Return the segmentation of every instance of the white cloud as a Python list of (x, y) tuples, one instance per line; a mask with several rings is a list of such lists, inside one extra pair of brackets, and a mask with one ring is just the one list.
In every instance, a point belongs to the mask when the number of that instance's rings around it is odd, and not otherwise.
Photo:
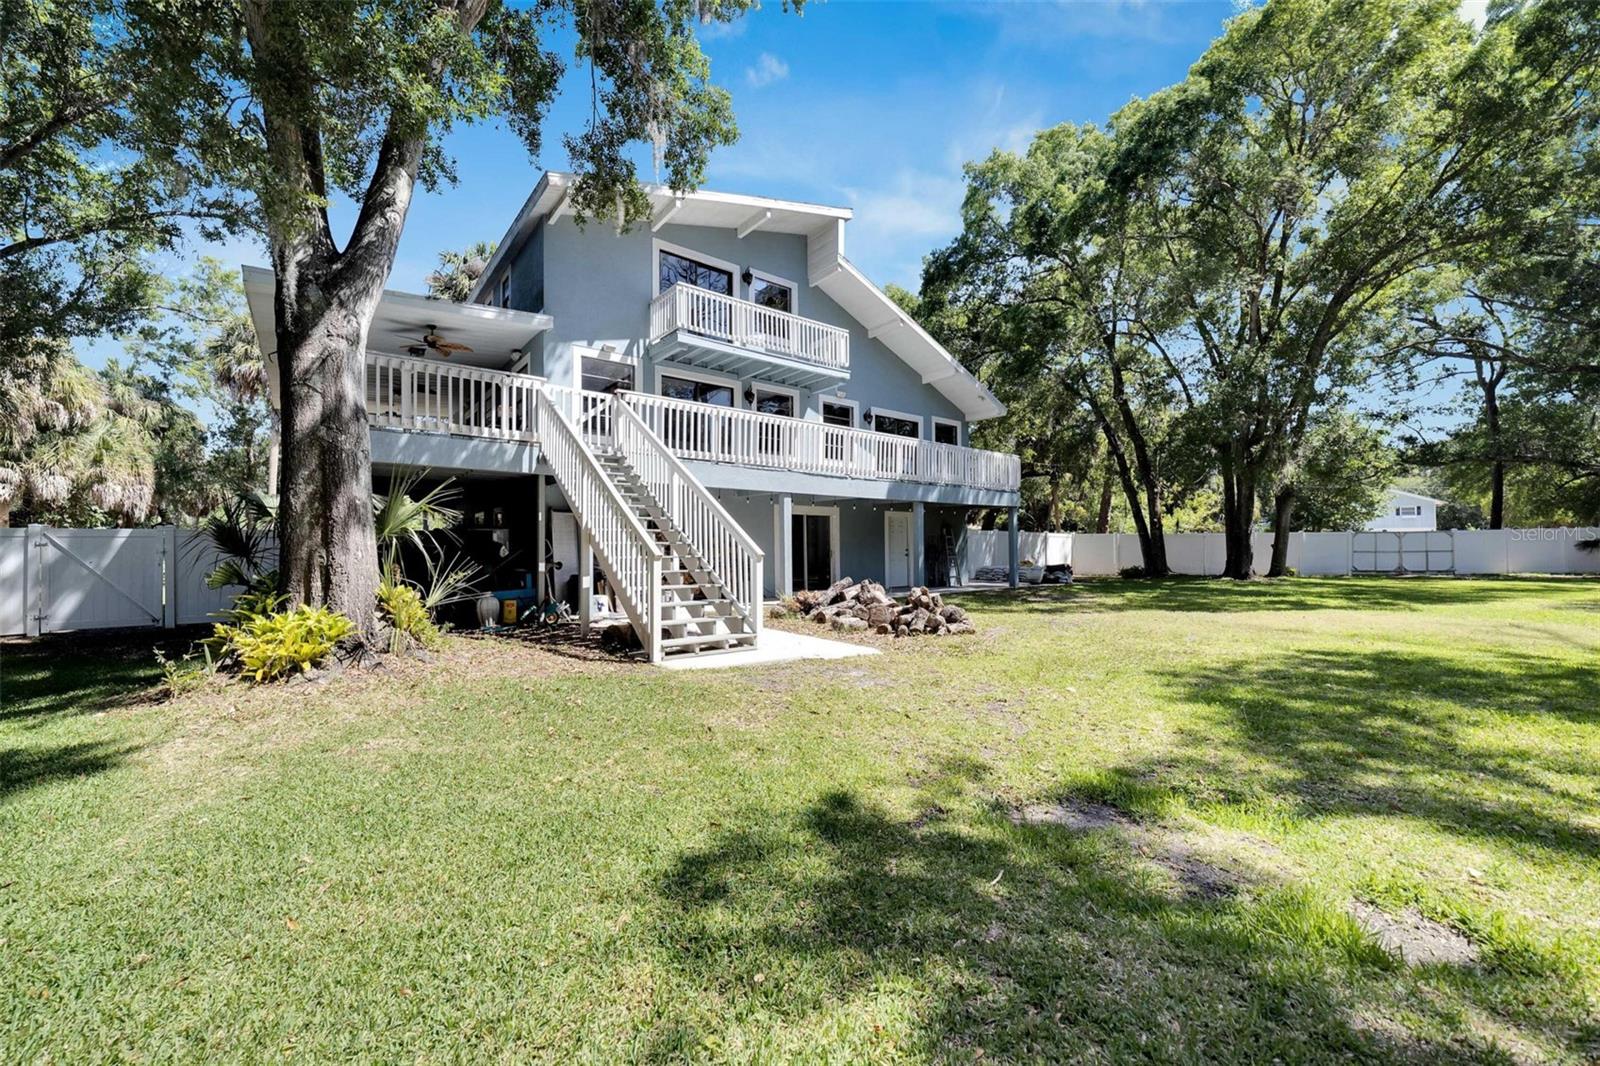
[(742, 17), (728, 21), (709, 20), (701, 23), (697, 35), (702, 41), (732, 39), (743, 37), (748, 25), (748, 18)]
[(779, 57), (769, 52), (761, 52), (754, 66), (746, 68), (745, 74), (748, 84), (753, 88), (760, 88), (785, 79), (789, 76), (789, 65)]

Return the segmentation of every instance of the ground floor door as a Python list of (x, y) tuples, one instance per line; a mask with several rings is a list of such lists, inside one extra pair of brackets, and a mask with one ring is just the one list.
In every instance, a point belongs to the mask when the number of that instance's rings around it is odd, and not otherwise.
[(791, 516), (791, 576), (794, 590), (825, 589), (834, 581), (835, 563), (833, 556), (833, 524), (836, 518), (828, 513), (796, 513)]
[(885, 580), (889, 587), (908, 587), (912, 585), (912, 546), (913, 522), (911, 513), (900, 511), (887, 511), (885, 515)]

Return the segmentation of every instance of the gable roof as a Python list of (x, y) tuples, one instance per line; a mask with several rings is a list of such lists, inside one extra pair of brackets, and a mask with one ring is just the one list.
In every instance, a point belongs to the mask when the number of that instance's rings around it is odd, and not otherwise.
[[(717, 228), (733, 228), (743, 236), (758, 229), (807, 237), (809, 284), (820, 288), (892, 352), (957, 407), (970, 422), (1005, 414), (1005, 405), (908, 314), (844, 256), (844, 224), (854, 216), (850, 208), (701, 189), (681, 194), (662, 184), (644, 184), (644, 189), (652, 204), (652, 232), (669, 223)], [(575, 177), (567, 173), (546, 171), (514, 219), (467, 300), (475, 302), (502, 260), (523, 242), (541, 220), (554, 221), (569, 210), (568, 197)]]
[(1387, 490), (1387, 495), (1390, 497), (1402, 496), (1410, 498), (1438, 504), (1446, 503), (1447, 501), (1431, 497), (1407, 490), (1392, 487)]

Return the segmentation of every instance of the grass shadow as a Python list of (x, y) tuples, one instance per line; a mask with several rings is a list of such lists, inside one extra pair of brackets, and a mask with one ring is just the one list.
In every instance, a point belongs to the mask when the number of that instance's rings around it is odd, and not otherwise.
[(210, 627), (178, 629), (152, 632), (78, 633), (0, 642), (0, 725), (11, 723), (37, 727), (67, 716), (91, 713), (126, 704), (159, 683), (163, 674), (155, 656), (158, 651), (169, 659), (179, 659), (210, 631)]
[(1422, 819), (1458, 836), (1490, 838), (1600, 859), (1600, 834), (1577, 817), (1592, 803), (1587, 787), (1562, 787), (1556, 780), (1588, 780), (1594, 768), (1554, 737), (1547, 744), (1507, 740), (1496, 723), (1506, 715), (1585, 727), (1600, 726), (1600, 665), (1515, 652), (1480, 653), (1474, 661), (1417, 652), (1301, 650), (1266, 659), (1169, 670), (1162, 679), (1177, 698), (1220, 715), (1220, 729), (1192, 726), (1182, 731), (1173, 752), (1124, 769), (1131, 777), (1178, 790), (1192, 803), (1232, 802), (1269, 793), (1292, 804), (1294, 816), (1337, 814), (1399, 815)]
[[(1492, 1048), (1383, 1032), (1352, 1019), (1359, 1000), (1350, 988), (1372, 964), (1370, 946), (1351, 956), (1349, 920), (1308, 895), (1270, 893), (1258, 898), (1201, 898), (1173, 891), (1113, 834), (1072, 832), (1059, 826), (1018, 825), (979, 801), (953, 802), (945, 781), (918, 817), (903, 821), (849, 790), (830, 791), (789, 817), (761, 809), (736, 820), (773, 829), (726, 829), (707, 846), (684, 853), (658, 885), (665, 916), (659, 939), (675, 966), (705, 982), (721, 1013), (669, 1019), (649, 1051), (652, 1059), (685, 1056), (722, 1034), (699, 1030), (745, 1014), (753, 1025), (838, 1035), (850, 1028), (837, 1015), (859, 1009), (869, 1019), (879, 990), (914, 988), (920, 1007), (890, 1046), (851, 1046), (843, 1058), (907, 1057), (951, 1061), (1505, 1061)], [(779, 1057), (818, 1053), (803, 1046), (779, 1050)]]
[(99, 741), (89, 741), (49, 747), (0, 748), (0, 802), (36, 787), (95, 774), (114, 768), (138, 748), (133, 745), (117, 745)]

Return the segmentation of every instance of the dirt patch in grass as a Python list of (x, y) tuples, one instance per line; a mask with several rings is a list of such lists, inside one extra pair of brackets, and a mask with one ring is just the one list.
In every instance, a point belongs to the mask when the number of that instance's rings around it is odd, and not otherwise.
[(1388, 951), (1398, 956), (1409, 965), (1469, 965), (1477, 961), (1479, 955), (1477, 947), (1459, 932), (1422, 914), (1414, 908), (1407, 908), (1398, 915), (1391, 914), (1363, 901), (1355, 900), (1349, 906), (1350, 915)]
[(1011, 809), (1010, 820), (1017, 825), (1052, 825), (1075, 833), (1110, 832), (1122, 839), (1136, 855), (1162, 869), (1170, 877), (1182, 896), (1195, 899), (1219, 899), (1235, 895), (1243, 888), (1274, 879), (1274, 872), (1242, 859), (1239, 855), (1206, 845), (1198, 846), (1177, 829), (1141, 823), (1108, 804), (1074, 798), (1058, 802)]

